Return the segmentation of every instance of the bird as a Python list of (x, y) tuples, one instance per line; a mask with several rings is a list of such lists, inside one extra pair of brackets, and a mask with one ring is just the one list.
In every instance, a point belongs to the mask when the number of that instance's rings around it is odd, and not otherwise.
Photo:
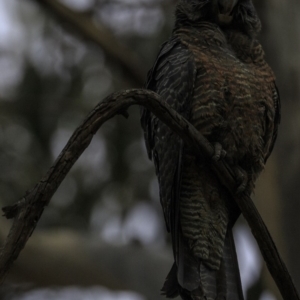
[[(244, 189), (251, 193), (255, 187), (255, 183), (273, 149), (280, 121), (280, 98), (273, 71), (266, 61), (264, 51), (258, 39), (261, 23), (255, 8), (251, 0), (178, 0), (175, 11), (175, 24), (171, 35), (162, 45), (153, 66), (148, 73), (145, 88), (153, 91), (160, 95), (164, 101), (191, 123), (215, 148), (215, 159), (225, 159), (232, 168), (240, 171), (235, 174), (242, 184), (237, 186), (237, 195)], [(147, 108), (141, 108), (141, 123), (149, 158), (153, 160), (159, 185), (160, 200), (167, 229), (171, 235), (174, 263), (163, 285), (162, 294), (169, 298), (180, 296), (183, 300), (243, 300), (243, 294), (232, 229), (240, 214), (240, 210), (229, 192), (222, 184), (211, 168), (211, 160), (196, 154), (191, 146), (185, 143), (166, 125)]]

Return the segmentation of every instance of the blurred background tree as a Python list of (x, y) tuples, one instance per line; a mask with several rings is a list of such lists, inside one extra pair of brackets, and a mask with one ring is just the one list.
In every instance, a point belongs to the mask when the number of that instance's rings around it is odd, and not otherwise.
[[(163, 41), (169, 36), (173, 26), (175, 0), (46, 0), (0, 1), (0, 206), (12, 204), (39, 180), (57, 156), (74, 130), (89, 111), (104, 97), (114, 91), (126, 88), (141, 87)], [(87, 151), (82, 155), (53, 198), (25, 249), (15, 264), (0, 292), (0, 299), (160, 299), (159, 290), (171, 265), (172, 258), (159, 201), (158, 188), (152, 164), (147, 158), (139, 122), (139, 108), (131, 108), (127, 120), (120, 116), (111, 120), (97, 133)], [(282, 100), (282, 123), (275, 151), (257, 185), (255, 200), (291, 272), (297, 287), (300, 287), (300, 241), (299, 197), (300, 161), (300, 40), (300, 1), (256, 0), (256, 5), (263, 24), (263, 30), (260, 39), (266, 51), (267, 59), (275, 71)], [(248, 300), (281, 299), (263, 264), (255, 243), (245, 223), (240, 219), (235, 231), (245, 294)], [(0, 242), (4, 240), (9, 223), (0, 218)]]

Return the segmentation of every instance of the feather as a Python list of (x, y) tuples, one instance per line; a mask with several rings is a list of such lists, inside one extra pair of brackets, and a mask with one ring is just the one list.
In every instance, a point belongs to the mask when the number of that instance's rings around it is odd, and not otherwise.
[[(226, 159), (233, 165), (243, 169), (247, 173), (249, 189), (253, 189), (255, 181), (263, 169), (275, 143), (280, 116), (280, 102), (273, 72), (264, 59), (264, 51), (255, 36), (261, 26), (251, 0), (239, 1), (233, 11), (232, 24), (224, 26), (213, 16), (217, 10), (211, 5), (217, 5), (219, 1), (209, 1), (205, 0), (193, 1), (180, 0), (177, 8), (175, 28), (171, 37), (162, 46), (153, 67), (148, 74), (146, 88), (157, 92), (174, 109), (186, 118), (213, 144), (219, 143), (226, 152)], [(165, 281), (162, 292), (166, 297), (174, 298), (179, 294), (183, 300), (207, 300), (215, 299), (242, 300), (243, 296), (238, 265), (232, 233), (232, 228), (240, 213), (239, 209), (228, 192), (211, 169), (210, 161), (195, 155), (192, 148), (184, 143), (162, 122), (148, 110), (143, 108), (141, 121), (144, 133), (149, 158), (153, 159), (159, 183), (161, 203), (167, 228), (171, 233), (174, 258), (174, 264)]]

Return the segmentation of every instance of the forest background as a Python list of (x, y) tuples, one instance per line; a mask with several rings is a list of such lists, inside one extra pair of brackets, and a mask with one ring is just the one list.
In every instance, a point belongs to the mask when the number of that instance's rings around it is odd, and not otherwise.
[[(0, 207), (12, 204), (37, 182), (50, 166), (85, 115), (108, 94), (126, 88), (141, 87), (162, 43), (171, 33), (174, 21), (174, 9), (176, 1), (166, 0), (23, 0), (0, 1)], [(147, 157), (140, 127), (138, 106), (129, 110), (129, 119), (118, 116), (106, 123), (96, 135), (91, 144), (72, 169), (46, 209), (35, 231), (0, 290), (0, 299), (11, 300), (58, 299), (147, 300), (164, 299), (158, 293), (172, 262), (170, 239), (166, 232), (159, 201), (158, 188), (153, 166)], [(267, 60), (275, 71), (282, 101), (282, 121), (275, 150), (258, 182), (254, 199), (294, 279), (296, 287), (300, 288), (300, 200), (300, 17), (300, 1), (256, 0), (255, 4), (264, 27), (259, 38), (265, 49)], [(264, 300), (281, 299), (264, 265), (255, 242), (242, 217), (234, 228), (244, 290), (248, 300)], [(0, 218), (0, 245), (4, 241), (10, 222)]]

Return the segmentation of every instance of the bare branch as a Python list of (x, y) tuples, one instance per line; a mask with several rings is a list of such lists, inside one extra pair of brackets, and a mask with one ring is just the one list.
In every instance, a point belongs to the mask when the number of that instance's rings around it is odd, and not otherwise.
[(15, 205), (4, 209), (5, 215), (9, 217), (14, 217), (13, 225), (7, 238), (0, 257), (0, 281), (2, 281), (14, 261), (22, 250), (33, 231), (44, 209), (72, 166), (89, 144), (96, 131), (108, 120), (117, 114), (124, 114), (129, 106), (138, 104), (146, 107), (165, 123), (187, 143), (193, 146), (196, 155), (202, 155), (211, 161), (212, 167), (221, 181), (228, 189), (239, 206), (257, 241), (268, 268), (285, 300), (295, 300), (300, 299), (288, 271), (277, 250), (268, 230), (247, 191), (237, 196), (236, 192), (237, 184), (231, 166), (223, 159), (218, 162), (211, 160), (215, 150), (210, 143), (186, 120), (166, 104), (159, 95), (151, 91), (139, 89), (133, 89), (114, 93), (98, 104), (92, 112), (87, 116), (82, 125), (78, 127), (57, 159), (54, 164), (40, 182)]
[[(107, 243), (91, 234), (83, 234), (77, 231), (61, 229), (59, 231), (55, 230), (37, 230), (28, 242), (25, 248), (7, 277), (7, 281), (16, 283), (33, 282), (35, 288), (41, 287), (66, 286), (74, 285), (79, 286), (104, 286), (112, 290), (132, 290), (144, 295), (147, 300), (162, 300), (166, 298), (159, 295), (161, 287), (165, 277), (169, 270), (173, 260), (170, 247), (164, 247), (158, 251), (151, 250), (141, 245), (135, 243), (127, 245), (112, 245)], [(0, 242), (5, 238), (9, 222), (4, 219), (0, 221)], [(0, 288), (0, 299), (4, 298), (1, 292), (3, 288)]]
[(90, 41), (91, 41), (100, 46), (111, 59), (116, 62), (119, 63), (131, 80), (133, 85), (142, 87), (144, 83), (145, 72), (141, 66), (143, 65), (139, 60), (138, 56), (131, 50), (117, 40), (107, 29), (100, 25), (96, 26), (94, 22), (89, 17), (84, 14), (76, 12), (56, 0), (34, 0), (39, 4), (45, 7), (49, 12), (62, 21), (62, 24), (68, 24), (85, 38)]

